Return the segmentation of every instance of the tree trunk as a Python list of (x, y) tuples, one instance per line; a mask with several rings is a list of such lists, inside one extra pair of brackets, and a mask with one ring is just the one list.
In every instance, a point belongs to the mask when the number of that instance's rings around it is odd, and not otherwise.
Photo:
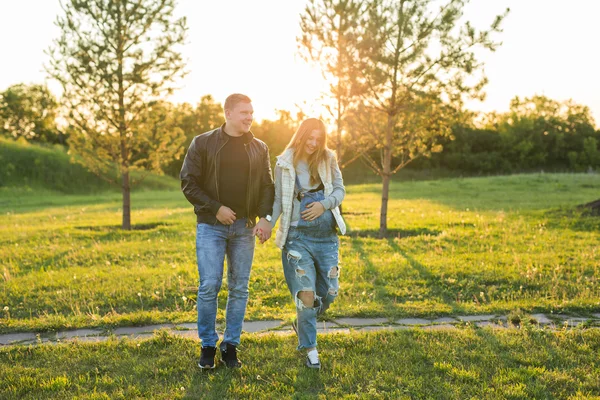
[(122, 230), (131, 230), (131, 220), (130, 213), (131, 209), (130, 194), (130, 188), (129, 171), (124, 171), (122, 174), (122, 198), (123, 202), (122, 221)]
[[(341, 119), (341, 115), (340, 106), (341, 108), (339, 97), (338, 100), (338, 112), (336, 124), (337, 126), (336, 152), (338, 159), (338, 165), (342, 171), (342, 153), (343, 149), (342, 144)], [(340, 204), (339, 207), (340, 214), (343, 214), (342, 204)]]
[(379, 237), (384, 238), (387, 234), (387, 214), (389, 195), (389, 190), (391, 175), (392, 149), (393, 130), (395, 125), (393, 116), (388, 115), (388, 122), (386, 130), (385, 144), (383, 150), (383, 154), (382, 165), (383, 169), (382, 180), (382, 191), (380, 221)]
[(123, 69), (124, 47), (123, 37), (125, 37), (124, 31), (121, 20), (121, 5), (117, 4), (118, 15), (117, 24), (117, 29), (121, 34), (116, 52), (118, 68), (117, 67), (118, 88), (119, 120), (120, 150), (122, 182), (123, 205), (122, 218), (122, 229), (127, 230), (131, 230), (131, 225), (130, 210), (131, 206), (130, 201), (130, 191), (128, 142), (127, 133), (125, 102), (125, 95)]
[(380, 223), (379, 238), (384, 238), (387, 233), (387, 212), (389, 195), (389, 191), (390, 175), (383, 175), (382, 178), (383, 183), (382, 192), (381, 206), (380, 219)]

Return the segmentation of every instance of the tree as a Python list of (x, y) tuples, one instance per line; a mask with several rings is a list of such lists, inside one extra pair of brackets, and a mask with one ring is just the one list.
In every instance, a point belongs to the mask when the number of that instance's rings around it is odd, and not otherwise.
[[(222, 124), (224, 120), (222, 105), (214, 100), (211, 95), (203, 95), (195, 108), (188, 103), (178, 104), (170, 109), (173, 114), (173, 118), (177, 121), (179, 127), (185, 136), (183, 146), (187, 149), (195, 136), (216, 128)], [(175, 157), (163, 168), (167, 174), (175, 177), (179, 177), (183, 161), (180, 157)]]
[(597, 165), (590, 140), (585, 148), (586, 138), (594, 138), (597, 134), (589, 108), (570, 101), (557, 101), (541, 95), (536, 95), (529, 98), (522, 98), (516, 97), (510, 101), (510, 110), (505, 113), (492, 113), (487, 116), (486, 127), (497, 130), (501, 136), (504, 143), (505, 155), (514, 165), (517, 170), (526, 170), (534, 168), (569, 168), (573, 170), (583, 170)]
[(499, 46), (490, 37), (500, 31), (500, 25), (507, 12), (497, 16), (488, 30), (477, 30), (468, 21), (459, 26), (466, 0), (446, 0), (437, 8), (439, 1), (427, 0), (370, 0), (362, 34), (353, 45), (357, 48), (357, 59), (353, 62), (356, 92), (361, 94), (360, 112), (379, 115), (366, 120), (378, 119), (380, 129), (373, 133), (372, 142), (380, 151), (379, 163), (364, 152), (367, 163), (383, 180), (379, 236), (384, 237), (387, 232), (387, 209), (391, 176), (416, 158), (441, 150), (436, 137), (449, 135), (449, 127), (453, 120), (452, 110), (460, 110), (465, 97), (481, 98), (486, 80), (481, 71), (483, 66), (476, 58), (475, 49), (481, 48), (493, 51)]
[[(61, 4), (65, 15), (58, 17), (56, 23), (61, 33), (49, 52), (51, 59), (46, 69), (50, 76), (61, 83), (63, 90), (63, 102), (68, 112), (67, 119), (81, 133), (72, 143), (72, 149), (91, 171), (122, 187), (123, 203), (122, 229), (131, 229), (130, 207), (130, 190), (132, 183), (130, 173), (135, 170), (160, 171), (162, 160), (168, 160), (169, 153), (175, 154), (180, 150), (173, 143), (173, 135), (154, 134), (152, 129), (146, 129), (149, 107), (156, 101), (174, 90), (174, 82), (185, 75), (184, 64), (179, 48), (185, 41), (186, 19), (174, 17), (175, 0), (67, 0)], [(153, 152), (161, 153), (160, 160), (150, 159)], [(117, 177), (108, 175), (116, 167)], [(149, 159), (139, 158), (142, 153), (148, 154)]]
[(299, 46), (300, 53), (305, 60), (317, 64), (320, 68), (324, 77), (329, 84), (329, 101), (325, 101), (325, 107), (335, 122), (335, 133), (332, 138), (341, 169), (361, 155), (357, 152), (348, 158), (351, 150), (347, 147), (351, 142), (344, 143), (343, 136), (347, 111), (355, 98), (352, 92), (351, 78), (352, 48), (349, 43), (356, 41), (360, 23), (366, 11), (366, 1), (350, 0), (311, 0), (301, 15), (300, 25), (303, 33), (297, 38)]
[(65, 144), (65, 135), (57, 129), (55, 120), (58, 108), (58, 104), (56, 99), (45, 85), (33, 84), (34, 85), (17, 84), (10, 87), (0, 94), (0, 135), (15, 138), (23, 138), (29, 141)]
[[(584, 170), (597, 168), (600, 164), (600, 150), (598, 146), (600, 139), (600, 132), (594, 129), (595, 122), (588, 107), (577, 104), (570, 100), (560, 102), (543, 96), (537, 95), (530, 98), (521, 99), (516, 96), (511, 102), (509, 113), (497, 116), (493, 121), (494, 126), (503, 134), (512, 138), (514, 142), (519, 141), (529, 144), (528, 148), (541, 147), (547, 165), (568, 167), (573, 170)], [(578, 207), (588, 209), (592, 215), (600, 215), (600, 198)]]
[(290, 111), (282, 110), (278, 110), (277, 113), (278, 118), (275, 120), (269, 120), (265, 119), (253, 125), (252, 132), (260, 139), (268, 145), (272, 164), (274, 165), (276, 159), (285, 149), (291, 138), (305, 116), (302, 112), (298, 112), (295, 118)]

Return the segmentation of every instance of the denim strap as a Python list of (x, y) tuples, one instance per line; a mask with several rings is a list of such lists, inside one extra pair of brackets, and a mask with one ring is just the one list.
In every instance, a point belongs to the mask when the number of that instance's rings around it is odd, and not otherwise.
[[(296, 198), (300, 201), (299, 194), (303, 193), (298, 176), (296, 172), (295, 179), (295, 186), (296, 192), (294, 198)], [(324, 190), (324, 186), (322, 181), (319, 186), (315, 189), (306, 191), (303, 192), (317, 192), (321, 190)]]

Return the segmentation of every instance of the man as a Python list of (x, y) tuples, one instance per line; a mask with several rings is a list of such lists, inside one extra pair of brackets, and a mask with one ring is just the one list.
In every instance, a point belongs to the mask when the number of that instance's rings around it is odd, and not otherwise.
[(183, 193), (194, 208), (197, 219), (196, 251), (199, 276), (199, 285), (197, 301), (198, 323), (198, 333), (202, 343), (201, 357), (199, 363), (200, 369), (215, 368), (215, 357), (218, 334), (215, 328), (217, 309), (217, 297), (222, 284), (225, 254), (227, 256), (228, 274), (228, 296), (226, 310), (226, 327), (220, 349), (222, 362), (229, 368), (239, 368), (243, 364), (236, 358), (248, 297), (248, 284), (254, 252), (255, 241), (254, 236), (258, 235), (262, 243), (271, 236), (270, 222), (274, 197), (274, 187), (271, 172), (268, 148), (265, 143), (254, 137), (250, 130), (253, 119), (253, 109), (250, 98), (241, 94), (231, 94), (224, 103), (225, 122), (221, 127), (197, 136), (192, 141), (185, 157), (180, 176)]

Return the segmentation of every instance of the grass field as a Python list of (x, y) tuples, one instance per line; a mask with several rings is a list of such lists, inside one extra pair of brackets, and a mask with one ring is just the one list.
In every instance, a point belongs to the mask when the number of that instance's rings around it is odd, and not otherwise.
[(195, 365), (200, 352), (197, 342), (163, 334), (146, 341), (115, 340), (98, 344), (69, 344), (0, 348), (0, 398), (45, 399), (51, 398), (104, 399), (128, 399), (137, 398), (170, 399), (188, 398), (225, 399), (335, 398), (362, 399), (596, 399), (600, 396), (599, 330), (575, 330), (551, 332), (528, 328), (519, 331), (467, 328), (454, 331), (434, 331), (418, 330), (327, 335), (320, 339), (323, 368), (321, 372), (307, 369), (299, 352), (294, 352), (295, 340), (293, 336), (247, 336), (243, 338), (241, 357), (246, 365), (240, 370), (228, 370), (221, 366), (210, 372), (203, 372)]
[[(378, 228), (380, 186), (376, 184), (348, 186), (344, 208), (351, 233), (341, 239), (342, 264), (340, 297), (331, 309), (331, 316), (439, 316), (451, 314), (506, 313), (519, 309), (528, 312), (567, 312), (585, 314), (600, 311), (600, 218), (583, 216), (574, 206), (600, 197), (600, 177), (586, 174), (535, 174), (509, 176), (392, 183), (389, 222), (393, 237), (382, 240), (371, 237)], [(195, 260), (195, 216), (174, 182), (171, 190), (135, 192), (132, 198), (134, 231), (120, 231), (120, 196), (117, 192), (94, 195), (66, 195), (44, 190), (0, 188), (0, 313), (0, 331), (68, 329), (78, 327), (134, 325), (162, 322), (194, 322), (197, 275)], [(272, 241), (257, 247), (251, 280), (247, 319), (291, 319), (295, 312), (281, 270), (280, 253)], [(227, 293), (225, 284), (219, 298), (223, 310)]]

